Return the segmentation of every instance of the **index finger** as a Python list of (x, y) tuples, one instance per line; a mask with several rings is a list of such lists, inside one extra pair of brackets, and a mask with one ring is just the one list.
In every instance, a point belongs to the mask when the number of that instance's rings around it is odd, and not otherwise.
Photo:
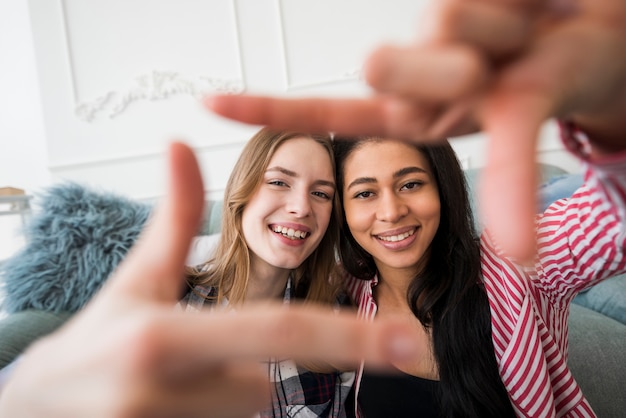
[(400, 320), (382, 320), (370, 323), (356, 317), (354, 312), (337, 313), (327, 308), (314, 307), (310, 305), (285, 307), (281, 305), (264, 305), (243, 306), (236, 312), (218, 312), (200, 313), (195, 317), (185, 314), (166, 316), (163, 322), (158, 323), (148, 337), (152, 347), (160, 349), (163, 356), (154, 353), (161, 361), (184, 362), (197, 367), (202, 364), (219, 364), (224, 361), (253, 359), (257, 360), (272, 357), (292, 358), (298, 360), (317, 360), (332, 364), (356, 364), (364, 359), (373, 364), (382, 365), (394, 360), (405, 360), (417, 355), (416, 342), (411, 338), (408, 323)]
[(242, 95), (238, 96), (230, 95), (216, 95), (205, 98), (204, 103), (210, 110), (222, 116), (250, 124), (263, 125), (280, 129), (302, 131), (314, 133), (323, 133), (334, 132), (349, 136), (369, 135), (399, 137), (389, 122), (389, 104), (383, 99), (326, 99), (320, 98), (298, 99), (283, 99), (270, 97)]

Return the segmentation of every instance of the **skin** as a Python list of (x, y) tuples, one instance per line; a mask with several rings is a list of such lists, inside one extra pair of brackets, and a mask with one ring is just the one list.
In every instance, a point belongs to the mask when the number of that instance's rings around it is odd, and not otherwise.
[(399, 141), (388, 140), (376, 142), (365, 142), (355, 149), (345, 161), (344, 176), (343, 204), (347, 223), (351, 233), (360, 246), (372, 256), (377, 267), (379, 282), (374, 289), (374, 298), (378, 305), (377, 318), (400, 317), (410, 326), (421, 355), (409, 361), (395, 362), (394, 366), (406, 373), (428, 379), (438, 380), (437, 368), (430, 346), (430, 337), (410, 309), (406, 297), (410, 283), (423, 267), (429, 256), (429, 250), (440, 223), (440, 202), (438, 188), (429, 164), (420, 151), (409, 145)]
[(437, 186), (427, 161), (417, 149), (400, 141), (386, 141), (384, 142), (366, 142), (353, 151), (345, 162), (343, 202), (347, 223), (356, 241), (373, 257), (382, 276), (395, 275), (413, 277), (420, 271), (420, 262), (427, 252), (439, 226), (440, 218), (440, 204)]
[(624, 150), (626, 129), (626, 44), (626, 3), (622, 0), (516, 0), (505, 2), (498, 0), (446, 0), (434, 3), (431, 15), (424, 17), (427, 29), (417, 41), (403, 46), (383, 46), (373, 52), (364, 65), (364, 75), (376, 94), (367, 99), (283, 99), (249, 96), (219, 96), (208, 98), (205, 104), (216, 113), (248, 123), (263, 124), (281, 128), (340, 133), (344, 135), (368, 135), (419, 141), (426, 141), (483, 130), (488, 138), (487, 161), (480, 190), (483, 218), (504, 250), (518, 259), (528, 259), (534, 254), (534, 234), (533, 221), (537, 175), (534, 164), (538, 130), (551, 117), (564, 118), (575, 122), (592, 136), (594, 158)]
[(380, 365), (417, 355), (407, 326), (398, 321), (363, 323), (351, 313), (335, 313), (320, 308), (250, 303), (234, 312), (186, 313), (172, 308), (178, 298), (183, 277), (183, 266), (191, 239), (196, 233), (202, 215), (203, 189), (199, 169), (192, 151), (184, 144), (176, 143), (170, 147), (170, 178), (167, 196), (127, 257), (95, 298), (59, 330), (31, 345), (15, 368), (8, 383), (0, 393), (0, 416), (69, 418), (74, 417), (248, 417), (269, 400), (266, 374), (249, 363), (268, 357), (286, 357), (302, 360), (324, 359), (329, 362), (355, 364), (364, 359)]
[[(317, 247), (322, 239), (328, 227), (333, 207), (333, 198), (335, 191), (334, 171), (328, 152), (323, 146), (309, 138), (295, 138), (287, 141), (280, 146), (270, 160), (261, 185), (246, 206), (242, 215), (242, 227), (244, 236), (251, 253), (251, 274), (247, 300), (262, 298), (274, 298), (282, 296), (290, 271), (300, 266)], [(274, 231), (288, 229), (285, 233)]]

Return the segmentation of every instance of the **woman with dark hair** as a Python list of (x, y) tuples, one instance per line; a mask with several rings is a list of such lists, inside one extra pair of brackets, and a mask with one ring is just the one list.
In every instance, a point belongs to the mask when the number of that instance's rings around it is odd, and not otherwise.
[(472, 417), (540, 416), (593, 416), (593, 412), (567, 367), (567, 330), (568, 306), (577, 292), (624, 268), (623, 202), (612, 198), (626, 196), (626, 181), (617, 175), (618, 165), (598, 165), (588, 172), (587, 186), (578, 190), (567, 203), (559, 200), (537, 218), (538, 254), (533, 265), (519, 265), (504, 255), (486, 232), (477, 240), (463, 172), (449, 143), (425, 146), (389, 139), (365, 137), (336, 139), (334, 144), (338, 186), (344, 213), (339, 255), (346, 273), (347, 287), (363, 318), (370, 319), (399, 315), (414, 325), (414, 336), (420, 348), (418, 356), (409, 361), (394, 363), (397, 373), (387, 374), (374, 373), (366, 364), (358, 371), (355, 389), (360, 415), (367, 417), (395, 416)]

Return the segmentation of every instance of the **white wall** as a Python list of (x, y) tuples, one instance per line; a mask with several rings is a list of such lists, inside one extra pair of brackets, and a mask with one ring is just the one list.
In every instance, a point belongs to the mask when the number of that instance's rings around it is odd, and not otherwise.
[[(47, 167), (47, 154), (41, 104), (36, 73), (35, 58), (27, 2), (23, 0), (0, 0), (0, 188), (9, 186), (24, 189), (29, 193), (51, 183), (51, 175)], [(0, 262), (10, 256), (24, 244), (24, 239), (21, 233), (22, 221), (21, 216), (0, 216)], [(8, 210), (8, 205), (2, 205), (1, 209)]]
[[(419, 16), (427, 0), (66, 0), (0, 0), (0, 187), (13, 186), (34, 193), (51, 183), (69, 179), (137, 198), (151, 199), (163, 193), (163, 149), (172, 138), (184, 139), (194, 147), (202, 164), (207, 197), (219, 197), (240, 149), (256, 128), (225, 121), (202, 110), (198, 100), (202, 93), (218, 90), (297, 96), (302, 95), (358, 96), (369, 92), (359, 77), (360, 65), (370, 49), (384, 41), (409, 42), (419, 30)], [(552, 124), (548, 124), (542, 136), (538, 159), (578, 172), (579, 163), (563, 151)], [(466, 167), (484, 166), (484, 139), (481, 135), (453, 140), (453, 145)], [(24, 243), (16, 230), (22, 225), (18, 216), (0, 217), (0, 261)]]
[(383, 40), (407, 41), (413, 36), (415, 19), (426, 2), (411, 0), (317, 0), (135, 0), (131, 2), (120, 0), (30, 0), (33, 29), (47, 140), (48, 163), (54, 180), (72, 179), (124, 193), (137, 198), (153, 198), (163, 192), (163, 148), (172, 137), (184, 138), (195, 148), (205, 175), (208, 196), (220, 196), (228, 174), (243, 145), (256, 129), (223, 120), (204, 111), (197, 100), (203, 93), (214, 91), (241, 92), (261, 92), (294, 96), (307, 94), (326, 95), (359, 95), (367, 91), (359, 77), (361, 64), (368, 50)]
[(30, 190), (49, 183), (51, 179), (47, 166), (47, 154), (41, 107), (30, 23), (26, 0), (1, 0), (0, 5), (0, 187), (10, 186)]
[[(139, 198), (152, 198), (162, 193), (163, 149), (171, 138), (185, 138), (196, 150), (202, 164), (208, 196), (219, 196), (240, 149), (255, 129), (226, 121), (204, 112), (197, 100), (201, 93), (215, 90), (261, 92), (288, 96), (309, 95), (362, 95), (368, 91), (359, 78), (360, 65), (370, 48), (384, 40), (407, 42), (414, 36), (425, 1), (405, 0), (227, 0), (108, 0), (1, 0), (0, 5), (0, 54), (4, 64), (0, 68), (0, 183), (30, 190), (64, 179), (72, 179)], [(540, 159), (576, 172), (578, 165), (564, 153), (551, 125), (546, 128), (541, 146)], [(484, 141), (481, 136), (452, 141), (455, 148), (468, 167), (482, 166)]]

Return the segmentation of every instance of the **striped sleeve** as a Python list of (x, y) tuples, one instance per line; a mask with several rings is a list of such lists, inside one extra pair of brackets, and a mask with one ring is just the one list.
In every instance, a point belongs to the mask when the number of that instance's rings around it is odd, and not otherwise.
[(516, 264), (504, 257), (487, 232), (481, 238), (482, 272), (492, 314), (492, 337), (500, 374), (517, 415), (523, 417), (594, 417), (594, 413), (567, 366), (568, 328), (569, 303), (577, 292), (611, 275), (626, 270), (625, 256), (626, 155), (618, 155), (609, 159), (593, 160), (589, 157), (587, 139), (570, 129), (565, 129), (565, 144), (582, 158), (586, 165), (585, 185), (570, 198), (555, 202), (537, 219), (538, 253), (536, 264), (528, 267)]
[(599, 160), (592, 160), (588, 153), (587, 139), (581, 134), (565, 130), (564, 143), (573, 151), (578, 153), (585, 165), (585, 184), (568, 199), (562, 199), (554, 203), (541, 215), (537, 219), (537, 235), (538, 257), (536, 267), (536, 287), (546, 294), (553, 303), (567, 303), (580, 291), (604, 279), (626, 270), (626, 260), (624, 252), (626, 244), (626, 153)]

